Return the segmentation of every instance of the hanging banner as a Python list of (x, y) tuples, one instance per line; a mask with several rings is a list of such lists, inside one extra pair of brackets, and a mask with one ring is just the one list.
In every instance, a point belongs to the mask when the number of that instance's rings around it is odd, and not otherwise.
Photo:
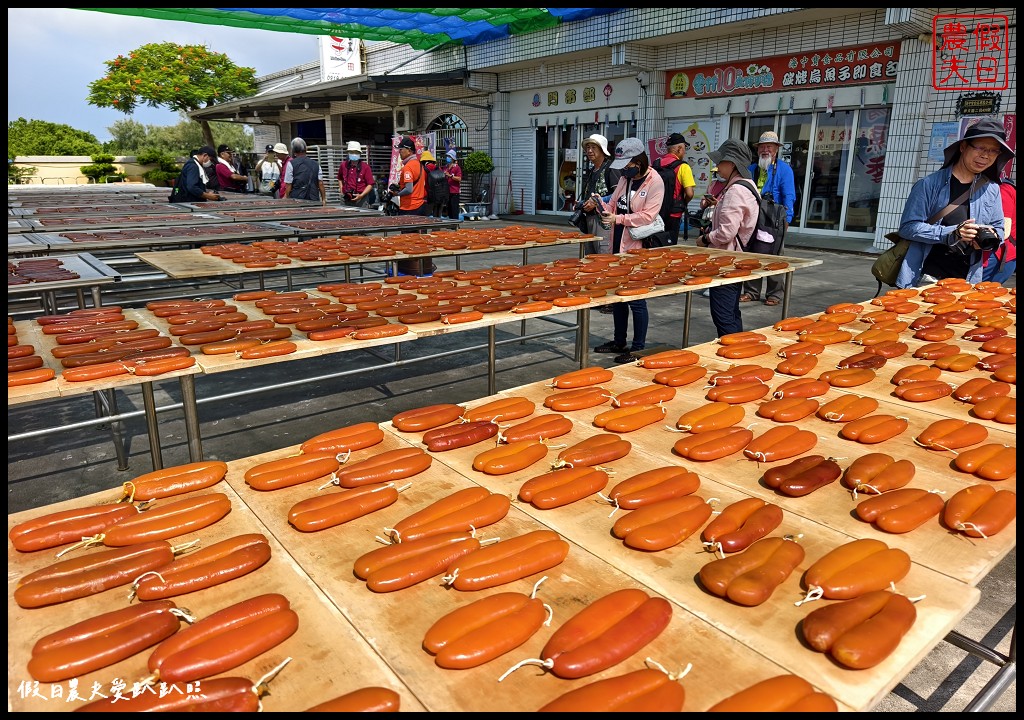
[(739, 95), (809, 89), (816, 89), (892, 81), (896, 79), (901, 41), (897, 40), (857, 46), (804, 52), (706, 65), (666, 71), (665, 99), (727, 97)]
[(344, 38), (333, 36), (321, 36), (319, 40), (320, 52), (320, 66), (321, 82), (327, 82), (362, 75), (363, 71), (361, 59), (360, 42), (359, 38)]

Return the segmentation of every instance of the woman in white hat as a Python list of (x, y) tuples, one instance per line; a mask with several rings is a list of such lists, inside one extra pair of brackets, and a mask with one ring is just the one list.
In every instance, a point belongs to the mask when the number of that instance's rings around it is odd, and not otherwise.
[(582, 141), (582, 146), (590, 166), (584, 174), (579, 199), (585, 221), (585, 229), (581, 228), (582, 232), (594, 235), (600, 239), (587, 243), (587, 253), (609, 253), (611, 248), (611, 230), (602, 226), (600, 218), (600, 209), (592, 196), (596, 194), (607, 201), (621, 176), (621, 171), (611, 167), (613, 160), (609, 152), (607, 138), (598, 134), (593, 134)]
[(346, 160), (340, 164), (337, 173), (337, 178), (339, 182), (339, 188), (346, 206), (355, 207), (363, 207), (367, 205), (369, 195), (373, 188), (374, 179), (369, 164), (362, 159), (362, 147), (358, 141), (349, 141), (346, 147), (347, 155)]

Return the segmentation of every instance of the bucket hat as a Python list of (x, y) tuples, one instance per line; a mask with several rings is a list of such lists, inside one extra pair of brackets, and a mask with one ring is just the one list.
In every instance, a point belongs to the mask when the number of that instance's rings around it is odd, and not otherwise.
[(633, 137), (623, 139), (616, 147), (614, 155), (615, 158), (611, 164), (611, 169), (622, 169), (634, 158), (646, 152), (644, 144), (639, 138)]
[(751, 173), (749, 167), (751, 163), (751, 156), (749, 148), (745, 142), (733, 139), (727, 139), (717, 150), (709, 153), (710, 160), (717, 166), (724, 161), (732, 162), (740, 176), (751, 180)]
[(607, 142), (607, 138), (599, 134), (594, 134), (583, 140), (582, 144), (584, 148), (589, 144), (597, 145), (606, 157), (610, 155)]
[(283, 143), (279, 142), (273, 146), (273, 152), (280, 154), (290, 154), (288, 149)]
[(431, 161), (436, 162), (435, 156), (433, 154), (430, 150), (424, 150), (421, 154), (419, 158), (421, 161), (425, 161), (429, 162)]
[(991, 138), (997, 141), (1002, 148), (994, 163), (981, 173), (994, 182), (998, 182), (1001, 169), (1016, 155), (1006, 142), (1006, 132), (1001, 122), (992, 118), (984, 118), (967, 129), (963, 138), (947, 146), (944, 152), (944, 159), (943, 168), (953, 165), (958, 161), (962, 152), (962, 143), (981, 138)]
[(351, 152), (362, 153), (362, 147), (358, 141), (350, 141), (347, 143), (346, 150), (347, 152)]

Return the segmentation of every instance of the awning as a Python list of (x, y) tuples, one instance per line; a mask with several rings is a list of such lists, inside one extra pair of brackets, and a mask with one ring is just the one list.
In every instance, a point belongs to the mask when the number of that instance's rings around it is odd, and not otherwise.
[(622, 8), (284, 8), (80, 8), (80, 9), (160, 19), (314, 35), (328, 35), (405, 43), (417, 49), (428, 49), (447, 44), (471, 45), (536, 31), (555, 26), (564, 21), (576, 21), (617, 11)]
[[(282, 112), (305, 110), (316, 116), (323, 116), (333, 102), (356, 102), (366, 100), (373, 94), (378, 98), (385, 93), (394, 98), (392, 105), (404, 104), (402, 98), (430, 99), (472, 106), (474, 97), (482, 104), (483, 98), (465, 87), (470, 73), (464, 69), (440, 73), (376, 76), (363, 75), (325, 83), (306, 84), (299, 86), (291, 84), (279, 89), (189, 112), (191, 119), (211, 121), (251, 117), (273, 119)], [(416, 93), (404, 92), (416, 88)], [(379, 103), (384, 111), (384, 103)]]

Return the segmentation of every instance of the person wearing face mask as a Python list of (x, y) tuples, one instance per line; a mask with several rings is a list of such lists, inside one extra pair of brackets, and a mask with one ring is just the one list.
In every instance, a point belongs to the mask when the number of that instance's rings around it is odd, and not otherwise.
[(347, 158), (340, 165), (337, 172), (337, 177), (345, 205), (351, 207), (365, 207), (369, 201), (369, 196), (374, 186), (374, 179), (369, 164), (362, 159), (362, 147), (358, 141), (348, 141), (347, 146)]
[(257, 174), (259, 194), (266, 195), (273, 195), (280, 181), (282, 166), (281, 162), (274, 150), (273, 145), (266, 145), (265, 155), (261, 162), (257, 165)]
[[(726, 183), (714, 203), (710, 227), (702, 229), (697, 241), (698, 246), (718, 248), (732, 252), (742, 251), (744, 246), (757, 231), (756, 227), (759, 210), (759, 199), (755, 192), (750, 192), (745, 188), (734, 189), (737, 184), (746, 183), (751, 189), (750, 151), (746, 143), (735, 139), (728, 139), (715, 151), (710, 153), (710, 160), (717, 165), (719, 177)], [(743, 331), (740, 303), (740, 285), (735, 283), (711, 288), (709, 292), (711, 317), (719, 337)]]
[[(773, 200), (786, 208), (786, 218), (785, 225), (787, 230), (793, 219), (796, 195), (794, 172), (789, 164), (779, 157), (780, 139), (776, 132), (766, 131), (759, 136), (757, 162), (750, 165), (749, 169), (758, 189), (762, 195), (770, 195)], [(764, 305), (773, 306), (780, 304), (784, 295), (784, 276), (774, 275), (765, 279), (766, 286)], [(754, 302), (760, 298), (762, 279), (758, 278), (743, 284), (740, 302)], [(781, 254), (785, 238), (774, 253)]]
[(212, 172), (212, 163), (211, 159), (215, 153), (214, 149), (209, 146), (203, 146), (184, 164), (169, 198), (169, 202), (192, 202), (221, 200), (220, 195), (215, 191), (207, 188), (207, 181)]
[[(617, 254), (644, 247), (642, 241), (631, 236), (631, 229), (651, 224), (660, 213), (665, 189), (660, 175), (651, 168), (644, 144), (639, 138), (631, 137), (623, 140), (617, 145), (611, 168), (622, 171), (622, 175), (615, 187), (608, 202), (601, 202), (601, 222), (613, 230), (613, 252)], [(614, 327), (613, 340), (593, 349), (598, 353), (616, 353), (615, 363), (626, 363), (635, 359), (633, 353), (645, 349), (649, 318), (646, 299), (614, 303), (612, 312)], [(633, 320), (633, 339), (627, 350), (626, 333), (630, 313)]]
[(445, 176), (448, 180), (449, 190), (449, 197), (447, 210), (449, 219), (459, 220), (461, 206), (460, 197), (463, 172), (458, 162), (456, 149), (452, 148), (447, 151), (444, 160), (444, 172)]

